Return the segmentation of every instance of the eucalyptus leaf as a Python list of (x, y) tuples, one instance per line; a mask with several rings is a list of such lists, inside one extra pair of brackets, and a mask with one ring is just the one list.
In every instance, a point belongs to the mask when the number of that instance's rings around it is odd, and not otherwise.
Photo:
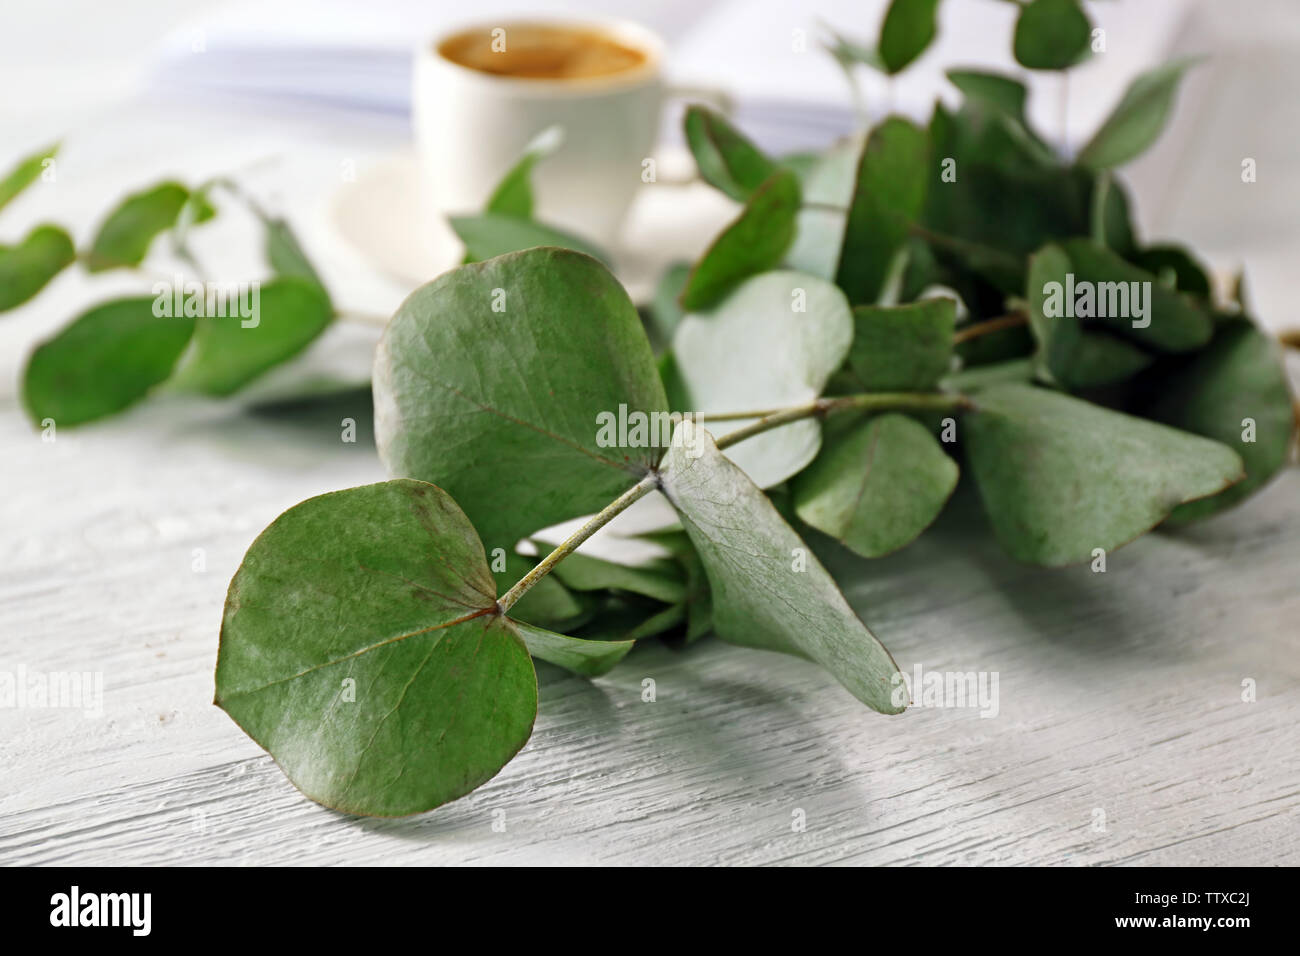
[(265, 232), (265, 252), (267, 260), (275, 274), (280, 277), (300, 279), (315, 284), (323, 291), (325, 287), (317, 271), (313, 266), (288, 222), (282, 218), (264, 217), (263, 221)]
[(1178, 290), (1208, 301), (1213, 293), (1208, 269), (1187, 249), (1171, 244), (1162, 244), (1147, 247), (1133, 252), (1130, 257), (1135, 264), (1164, 282), (1167, 276), (1172, 278), (1171, 285)]
[(755, 191), (777, 171), (778, 166), (720, 114), (699, 105), (692, 105), (686, 110), (683, 121), (684, 134), (702, 178), (708, 183), (739, 202), (747, 202)]
[(1016, 25), (1013, 40), (1013, 50), (1016, 60), (1022, 65), (1031, 69), (1062, 70), (1071, 67), (1086, 57), (1090, 53), (1091, 24), (1076, 0), (1029, 0), (1021, 9)]
[[(553, 574), (548, 574), (537, 581), (510, 610), (511, 618), (518, 622), (527, 622), (542, 628), (564, 632), (583, 622), (591, 614), (591, 604), (573, 593)], [(536, 564), (536, 560), (513, 553), (507, 553), (502, 561), (503, 569), (497, 570), (497, 559), (493, 557), (492, 570), (499, 592), (503, 593), (529, 573)]]
[(854, 66), (863, 65), (880, 72), (887, 72), (887, 67), (878, 52), (862, 43), (851, 39), (838, 32), (827, 27), (826, 29), (832, 40), (824, 45), (847, 75), (851, 76), (851, 70)]
[(12, 309), (31, 299), (50, 281), (77, 258), (73, 241), (63, 229), (49, 224), (33, 228), (18, 245), (0, 245), (0, 312)]
[[(673, 342), (674, 375), (670, 379), (670, 393), (675, 409), (707, 415), (769, 409), (812, 400), (820, 395), (830, 377), (846, 359), (853, 335), (853, 320), (846, 298), (833, 284), (812, 276), (790, 271), (773, 271), (745, 280), (715, 310), (687, 314), (678, 326)], [(749, 439), (728, 452), (734, 460), (760, 487), (769, 487), (797, 473), (813, 459), (821, 442), (818, 422), (803, 419)], [(753, 419), (709, 424), (720, 436), (752, 423)]]
[(322, 287), (308, 279), (286, 276), (248, 290), (238, 297), (239, 308), (234, 307), (235, 297), (228, 298), (225, 315), (207, 314), (200, 320), (194, 335), (195, 347), (176, 376), (176, 384), (181, 388), (219, 396), (229, 395), (267, 371), (300, 353), (328, 327), (334, 316), (329, 300)]
[(1099, 548), (1108, 553), (1151, 529), (1180, 504), (1217, 494), (1243, 478), (1242, 459), (1226, 445), (1045, 389), (1009, 383), (985, 389), (976, 396), (976, 409), (963, 418), (962, 431), (970, 465), (996, 536), (1014, 558), (1036, 564), (1058, 566), (1092, 559)]
[(671, 341), (672, 336), (684, 313), (680, 304), (680, 298), (690, 274), (692, 266), (688, 263), (674, 263), (665, 270), (655, 288), (652, 300), (648, 309), (647, 326), (652, 340), (658, 349)]
[[(1129, 379), (1152, 362), (1153, 357), (1133, 344), (1103, 331), (1084, 329), (1079, 318), (1063, 313), (1060, 305), (1074, 268), (1070, 257), (1059, 245), (1049, 245), (1031, 257), (1026, 297), (1029, 307), (1029, 325), (1038, 344), (1037, 358), (1042, 376), (1068, 390), (1084, 389), (1109, 385)], [(1053, 297), (1053, 288), (1060, 290), (1054, 308), (1046, 308)]]
[(922, 211), (930, 172), (927, 139), (925, 132), (903, 118), (891, 117), (873, 130), (864, 145), (857, 170), (855, 185), (837, 269), (837, 283), (853, 304), (874, 304), (884, 289), (896, 256), (906, 241), (910, 227)]
[(714, 629), (721, 639), (740, 645), (802, 656), (823, 666), (858, 699), (881, 713), (900, 713), (907, 704), (895, 694), (897, 667), (887, 651), (857, 617), (820, 562), (759, 489), (717, 449), (707, 431), (687, 420), (663, 459), (663, 491), (676, 508), (706, 570), (712, 592)]
[(660, 447), (621, 447), (601, 443), (601, 416), (665, 414), (667, 399), (635, 307), (613, 276), (596, 259), (568, 250), (541, 247), (454, 269), (412, 293), (391, 320), (376, 351), (374, 375), (377, 445), (391, 474), (436, 481), (457, 499), (490, 547), (511, 550), (518, 540), (541, 528), (597, 511), (632, 485), (660, 456)]
[(1296, 419), (1285, 367), (1277, 343), (1248, 319), (1231, 319), (1219, 327), (1211, 344), (1150, 384), (1148, 398), (1138, 409), (1145, 416), (1218, 441), (1235, 450), (1245, 463), (1246, 478), (1218, 495), (1179, 506), (1170, 521), (1194, 520), (1216, 513), (1245, 499), (1272, 478), (1285, 464), (1296, 434)]
[(669, 604), (683, 602), (687, 594), (684, 570), (675, 562), (665, 559), (639, 565), (627, 565), (577, 552), (567, 556), (552, 572), (565, 586), (576, 591), (616, 590), (639, 594)]
[(397, 480), (327, 494), (305, 501), (281, 515), (254, 541), (231, 583), (224, 612), (216, 675), (216, 703), (271, 755), (300, 790), (315, 801), (344, 812), (390, 817), (422, 812), (462, 796), (494, 776), (528, 740), (537, 708), (536, 677), (517, 625), (495, 612), (496, 588), (474, 527), (445, 491), (422, 482)]
[(540, 132), (526, 147), (521, 157), (495, 188), (485, 205), (484, 212), (500, 214), (527, 219), (533, 216), (534, 202), (531, 180), (532, 171), (536, 163), (555, 152), (563, 142), (563, 132), (560, 126), (551, 126)]
[(785, 257), (786, 267), (833, 281), (837, 270), (849, 205), (852, 199), (858, 162), (861, 152), (861, 141), (845, 138), (819, 156), (802, 180), (804, 205), (797, 214), (795, 237)]
[(19, 194), (38, 179), (47, 167), (47, 161), (52, 160), (57, 154), (61, 144), (56, 143), (21, 159), (0, 180), (0, 209), (2, 209)]
[(485, 213), (477, 215), (450, 217), (448, 222), (466, 247), (466, 262), (480, 262), (510, 253), (538, 247), (556, 247), (574, 250), (606, 262), (610, 260), (606, 253), (584, 239), (532, 220), (495, 213)]
[(1081, 165), (1097, 169), (1110, 168), (1124, 164), (1142, 153), (1154, 143), (1162, 131), (1172, 110), (1179, 84), (1186, 70), (1198, 62), (1198, 58), (1184, 58), (1143, 73), (1132, 82), (1117, 106), (1078, 155), (1077, 160)]
[[(1137, 249), (1137, 241), (1130, 211), (1130, 200), (1124, 188), (1116, 178), (1107, 172), (1099, 175), (1095, 184), (1091, 203), (1092, 209), (1092, 239), (1124, 258), (1132, 258)], [(1143, 263), (1137, 262), (1149, 271), (1156, 271)]]
[(86, 258), (86, 269), (92, 273), (114, 268), (138, 266), (144, 259), (154, 239), (160, 234), (172, 229), (190, 197), (190, 190), (180, 183), (168, 181), (128, 196), (108, 216), (98, 229)]
[(889, 74), (899, 73), (919, 57), (932, 42), (936, 34), (936, 15), (940, 0), (892, 0), (882, 23), (879, 46), (879, 57)]
[(800, 208), (801, 199), (798, 177), (791, 170), (778, 170), (753, 192), (741, 214), (712, 243), (690, 273), (680, 299), (683, 309), (690, 311), (704, 309), (716, 304), (741, 280), (776, 267), (781, 261), (794, 238), (796, 217)]
[(991, 72), (972, 70), (948, 70), (945, 75), (963, 94), (966, 98), (998, 112), (1026, 126), (1026, 109), (1028, 93), (1026, 86), (1015, 78)]
[(558, 633), (513, 619), (511, 624), (523, 640), (530, 654), (534, 657), (564, 668), (584, 677), (598, 677), (608, 672), (622, 660), (635, 644), (635, 639), (621, 640), (591, 640)]
[(823, 447), (817, 459), (791, 481), (796, 513), (806, 523), (829, 535), (863, 557), (877, 557), (894, 551), (911, 542), (937, 518), (958, 483), (959, 469), (953, 459), (943, 452), (934, 436), (923, 425), (904, 415), (889, 413), (826, 426)]
[(112, 300), (89, 309), (35, 349), (24, 371), (21, 396), (34, 423), (52, 418), (59, 427), (76, 425), (116, 413), (139, 401), (154, 387), (168, 378), (192, 336), (194, 319), (155, 316), (153, 296)]
[(937, 297), (898, 306), (859, 306), (853, 310), (854, 336), (848, 359), (849, 367), (865, 391), (924, 391), (933, 389), (951, 365), (955, 319), (955, 302), (951, 298)]
[[(1086, 283), (1096, 292), (1093, 320), (1141, 344), (1169, 352), (1186, 352), (1206, 345), (1213, 332), (1213, 322), (1210, 316), (1186, 296), (1161, 284), (1152, 274), (1127, 262), (1118, 255), (1090, 240), (1081, 238), (1065, 240), (1059, 245), (1069, 257), (1074, 290), (1082, 290)], [(1135, 291), (1145, 299), (1147, 315), (1136, 317)], [(1070, 299), (1070, 286), (1064, 286), (1062, 291), (1065, 301)]]

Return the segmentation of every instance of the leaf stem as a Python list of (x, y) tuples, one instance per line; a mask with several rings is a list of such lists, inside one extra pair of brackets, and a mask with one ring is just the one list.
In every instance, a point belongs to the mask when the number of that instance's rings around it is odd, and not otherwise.
[(745, 418), (761, 416), (758, 421), (716, 439), (717, 449), (722, 450), (754, 436), (789, 423), (812, 417), (823, 417), (839, 411), (929, 410), (938, 411), (956, 411), (972, 407), (969, 399), (964, 395), (940, 393), (903, 393), (874, 392), (822, 398), (803, 404), (766, 412), (734, 413), (723, 416), (697, 416), (696, 420), (706, 424), (711, 421)]
[(977, 323), (956, 331), (953, 337), (953, 344), (959, 344), (981, 336), (997, 332), (1009, 328), (1025, 325), (1028, 321), (1028, 315), (1023, 312), (1012, 312), (1000, 317)]
[(529, 590), (562, 560), (574, 551), (597, 531), (639, 499), (660, 486), (659, 472), (653, 470), (637, 483), (588, 520), (576, 531), (559, 545), (519, 581), (497, 600), (498, 612), (504, 614)]
[[(965, 395), (945, 393), (902, 393), (875, 392), (821, 398), (805, 403), (784, 408), (712, 415), (691, 415), (697, 423), (758, 418), (753, 423), (716, 439), (716, 448), (722, 450), (756, 435), (792, 422), (813, 417), (823, 417), (839, 411), (876, 411), (892, 409), (955, 411), (971, 408), (971, 401)], [(584, 523), (496, 601), (497, 613), (504, 614), (557, 565), (615, 517), (648, 493), (661, 487), (658, 470), (652, 470), (637, 483)], [(685, 416), (675, 413), (678, 420)]]

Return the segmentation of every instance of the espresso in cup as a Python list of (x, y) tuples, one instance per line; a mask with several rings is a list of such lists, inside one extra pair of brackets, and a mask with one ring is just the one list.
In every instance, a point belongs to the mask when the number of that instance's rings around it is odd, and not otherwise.
[(519, 24), (500, 28), (468, 30), (454, 35), (438, 44), (437, 53), (452, 62), (471, 69), (497, 76), (547, 80), (587, 79), (618, 74), (643, 67), (649, 60), (647, 53), (595, 28), (556, 25)]

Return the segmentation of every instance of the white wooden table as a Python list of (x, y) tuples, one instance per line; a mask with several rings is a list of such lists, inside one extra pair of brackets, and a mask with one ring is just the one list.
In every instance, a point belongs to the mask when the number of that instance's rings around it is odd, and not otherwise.
[[(0, 670), (102, 672), (104, 715), (45, 709), (0, 710), (0, 863), (127, 864), (192, 863), (465, 863), (1300, 864), (1300, 588), (1300, 475), (1294, 469), (1242, 508), (1178, 535), (1153, 535), (1111, 555), (1108, 573), (1027, 569), (1001, 555), (971, 509), (956, 509), (931, 534), (896, 556), (869, 564), (838, 555), (827, 558), (855, 605), (907, 670), (998, 672), (1000, 714), (987, 720), (971, 709), (915, 709), (894, 719), (867, 712), (813, 665), (710, 641), (681, 654), (656, 645), (636, 650), (613, 674), (591, 683), (543, 666), (540, 719), (530, 744), (497, 778), (461, 802), (398, 822), (350, 819), (300, 797), (268, 757), (211, 703), (218, 627), (226, 585), (251, 539), (282, 510), (313, 494), (384, 478), (364, 427), (358, 444), (340, 442), (338, 420), (365, 410), (335, 406), (312, 423), (251, 413), (237, 405), (155, 402), (119, 419), (42, 442), (17, 407), (18, 372), (31, 345), (105, 290), (141, 287), (122, 276), (90, 281), (70, 273), (34, 305), (0, 322)], [(57, 187), (35, 192), (5, 212), (4, 235), (47, 217), (86, 229), (122, 190), (174, 170), (192, 176), (247, 167), (291, 209), (344, 305), (383, 311), (400, 293), (364, 278), (316, 228), (319, 203), (347, 158), (361, 163), (401, 144), (402, 130), (374, 123), (306, 138), (291, 121), (254, 128), (234, 115), (149, 113), (147, 118), (110, 114), (78, 129)], [(248, 233), (246, 222), (217, 223), (203, 248), (215, 255)], [(289, 148), (293, 163), (266, 171), (252, 164)], [(641, 701), (644, 677), (655, 678), (657, 701)], [(1256, 681), (1257, 701), (1241, 701), (1245, 679)], [(364, 335), (348, 347), (364, 357)]]

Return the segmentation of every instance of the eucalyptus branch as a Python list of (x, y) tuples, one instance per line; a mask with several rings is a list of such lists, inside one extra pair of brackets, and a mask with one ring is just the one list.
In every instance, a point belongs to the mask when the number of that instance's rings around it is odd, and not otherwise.
[(549, 554), (497, 601), (498, 612), (504, 614), (529, 590), (561, 561), (574, 551), (597, 531), (638, 500), (659, 486), (658, 472), (652, 471), (586, 522)]
[(1028, 321), (1027, 313), (1016, 311), (996, 318), (977, 323), (954, 332), (953, 341), (954, 345), (1010, 328), (1026, 325)]
[[(877, 411), (906, 409), (916, 411), (957, 411), (971, 408), (971, 401), (965, 395), (938, 393), (889, 393), (879, 392), (822, 398), (782, 409), (690, 416), (697, 423), (758, 418), (752, 424), (716, 439), (717, 449), (722, 450), (754, 436), (789, 423), (813, 417), (819, 418), (841, 411)], [(652, 471), (586, 522), (551, 552), (503, 595), (497, 602), (498, 611), (503, 614), (557, 565), (600, 529), (638, 500), (659, 486), (659, 472)], [(674, 413), (674, 419), (680, 421), (687, 416), (683, 413)]]

